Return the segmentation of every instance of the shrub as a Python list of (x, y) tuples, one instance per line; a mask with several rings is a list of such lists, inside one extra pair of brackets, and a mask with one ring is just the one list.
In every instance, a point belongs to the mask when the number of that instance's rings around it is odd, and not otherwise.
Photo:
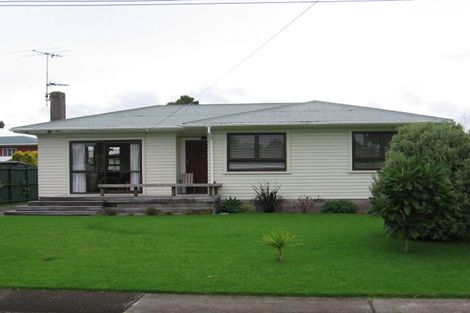
[[(441, 217), (445, 212), (454, 211), (457, 206), (457, 196), (449, 179), (440, 165), (429, 163), (423, 163), (414, 158), (400, 156), (387, 163), (383, 171), (379, 173), (372, 187), (371, 209), (370, 213), (384, 218), (384, 231), (391, 236), (401, 236), (405, 241), (405, 252), (408, 252), (408, 240), (422, 238), (424, 234), (431, 239), (450, 239), (461, 232), (460, 228), (440, 223)], [(430, 234), (430, 230), (438, 232)], [(458, 225), (455, 219), (453, 224)]]
[(277, 211), (280, 207), (284, 199), (278, 193), (281, 186), (277, 185), (272, 188), (268, 182), (263, 184), (259, 184), (259, 186), (252, 186), (252, 187), (256, 194), (254, 201), (257, 207), (261, 208), (263, 212), (268, 212), (268, 213)]
[(308, 196), (299, 196), (297, 200), (294, 207), (295, 207), (295, 210), (297, 210), (301, 212), (301, 213), (305, 213), (313, 210), (315, 201), (312, 197)]
[(356, 204), (349, 200), (327, 200), (322, 207), (321, 212), (324, 213), (356, 213), (358, 209)]
[(32, 165), (37, 166), (38, 162), (38, 155), (37, 151), (18, 151), (12, 156), (12, 160), (15, 161), (21, 162)]
[(448, 177), (451, 185), (457, 196), (457, 205), (449, 206), (442, 210), (435, 210), (433, 218), (433, 224), (421, 232), (417, 238), (435, 240), (446, 240), (463, 236), (470, 228), (470, 137), (461, 126), (454, 123), (424, 123), (404, 126), (400, 128), (391, 143), (385, 167), (397, 166), (394, 160), (402, 157), (415, 158), (415, 162), (423, 165), (428, 164), (434, 166), (439, 165), (443, 175)]
[(221, 205), (220, 212), (227, 213), (237, 213), (241, 212), (241, 209), (242, 203), (238, 198), (229, 196), (231, 197), (224, 199), (221, 203)]
[(251, 202), (243, 202), (241, 206), (241, 212), (246, 213), (252, 213), (256, 212), (256, 206)]
[(145, 214), (151, 216), (158, 215), (158, 211), (157, 209), (153, 207), (150, 207), (145, 210)]
[(263, 243), (276, 249), (278, 254), (277, 256), (277, 260), (278, 262), (282, 261), (283, 257), (283, 248), (288, 247), (286, 246), (291, 246), (291, 242), (295, 239), (295, 236), (285, 230), (280, 230), (276, 231), (272, 231), (268, 234), (264, 234), (262, 237), (262, 241)]

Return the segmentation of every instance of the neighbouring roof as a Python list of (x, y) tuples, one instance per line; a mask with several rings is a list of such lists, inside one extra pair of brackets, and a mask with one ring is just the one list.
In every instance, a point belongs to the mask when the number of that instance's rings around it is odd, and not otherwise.
[(444, 118), (366, 107), (317, 101), (312, 101), (303, 103), (272, 103), (238, 104), (182, 105), (158, 105), (147, 107), (74, 118), (13, 128), (14, 132), (34, 133), (46, 131), (111, 130), (115, 129), (124, 130), (149, 130), (190, 127), (221, 126), (286, 125), (382, 124), (404, 124), (418, 122), (441, 122), (449, 120)]
[(28, 136), (0, 136), (0, 146), (26, 146), (37, 145), (37, 138)]

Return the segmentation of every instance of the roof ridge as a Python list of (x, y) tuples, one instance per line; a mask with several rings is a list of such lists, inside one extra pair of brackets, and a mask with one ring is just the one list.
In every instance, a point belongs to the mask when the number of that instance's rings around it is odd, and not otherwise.
[[(225, 117), (235, 116), (244, 114), (257, 112), (269, 110), (277, 108), (280, 108), (294, 105), (303, 104), (305, 104), (302, 102), (300, 103), (278, 103), (281, 105), (277, 106), (271, 106), (271, 107), (252, 110), (241, 112), (227, 114), (223, 114), (218, 116), (196, 120), (194, 120), (182, 123), (181, 125), (184, 125), (194, 123), (202, 122)], [(265, 103), (268, 105), (273, 105), (277, 103), (275, 103)]]
[[(145, 109), (163, 107), (167, 107), (169, 104), (154, 104), (152, 105), (135, 108), (120, 110), (87, 115), (74, 117), (70, 118), (66, 118), (67, 121), (76, 120), (93, 117), (106, 115), (111, 114), (134, 111)], [(270, 105), (278, 104), (285, 105), (293, 103), (278, 103), (274, 102), (270, 103), (257, 103), (254, 102), (250, 103), (227, 103), (207, 104), (191, 105), (192, 106), (213, 106), (217, 105), (221, 106), (226, 105), (261, 105), (259, 104)], [(40, 126), (44, 124), (56, 124), (65, 120), (57, 120), (53, 121), (49, 121), (31, 124), (13, 127), (11, 130), (18, 128), (31, 127), (36, 126)], [(183, 106), (185, 107), (190, 105), (173, 105), (176, 107)]]

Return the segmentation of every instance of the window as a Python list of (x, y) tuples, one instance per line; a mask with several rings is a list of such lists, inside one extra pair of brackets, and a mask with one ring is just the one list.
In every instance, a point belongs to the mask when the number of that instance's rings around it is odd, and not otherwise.
[(3, 148), (2, 151), (2, 156), (13, 156), (17, 151), (17, 149), (15, 148)]
[(285, 133), (244, 133), (242, 134), (227, 134), (227, 140), (228, 144), (227, 148), (228, 158), (227, 171), (286, 171), (286, 138)]
[[(72, 193), (95, 193), (99, 192), (98, 184), (136, 184), (141, 183), (141, 143), (138, 141), (96, 141), (92, 142), (71, 142), (70, 147), (70, 159), (71, 179), (70, 184)], [(111, 189), (108, 191), (129, 192), (128, 188)]]
[(382, 168), (385, 160), (385, 156), (389, 149), (389, 145), (392, 138), (395, 133), (393, 132), (353, 132), (353, 170), (377, 170)]

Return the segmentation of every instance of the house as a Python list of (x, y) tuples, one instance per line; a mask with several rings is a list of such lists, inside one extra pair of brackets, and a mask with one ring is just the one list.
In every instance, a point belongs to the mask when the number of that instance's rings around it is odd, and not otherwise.
[[(254, 197), (252, 186), (264, 181), (282, 185), (280, 192), (287, 200), (294, 200), (303, 195), (309, 195), (326, 199), (351, 199), (360, 204), (367, 203), (374, 174), (382, 167), (391, 138), (399, 126), (411, 123), (433, 122), (440, 123), (448, 120), (443, 118), (365, 107), (318, 101), (301, 103), (269, 103), (190, 105), (160, 105), (68, 119), (58, 119), (50, 122), (13, 128), (14, 132), (37, 135), (39, 145), (39, 196), (43, 197), (99, 194), (99, 184), (172, 184), (183, 181), (192, 172), (192, 183), (221, 183), (219, 193), (222, 198), (233, 196), (247, 200)], [(169, 195), (169, 188), (143, 185), (142, 196)], [(185, 188), (182, 192), (193, 193), (201, 192), (200, 188)], [(108, 191), (129, 193), (128, 188), (110, 190)], [(54, 109), (53, 95), (50, 109)]]
[(10, 160), (13, 155), (18, 151), (37, 151), (37, 140), (35, 137), (27, 136), (0, 136), (0, 161), (6, 161)]

